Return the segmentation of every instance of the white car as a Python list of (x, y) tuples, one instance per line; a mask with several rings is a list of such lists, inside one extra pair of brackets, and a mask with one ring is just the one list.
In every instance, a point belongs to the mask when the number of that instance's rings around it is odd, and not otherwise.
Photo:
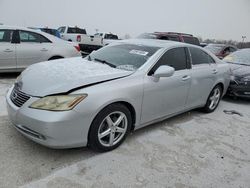
[(103, 43), (103, 38), (99, 36), (88, 35), (85, 29), (83, 29), (76, 27), (63, 26), (59, 28), (58, 29), (58, 30), (62, 39), (73, 42), (77, 42), (79, 44), (81, 51), (85, 53), (89, 53), (93, 51), (93, 50), (97, 50), (102, 47), (104, 46)]
[(10, 26), (0, 25), (0, 72), (20, 72), (28, 66), (35, 63), (56, 59), (72, 57), (81, 56), (79, 46), (78, 44), (72, 43), (65, 41), (46, 33), (39, 31), (22, 27), (18, 27)]
[(119, 40), (118, 36), (115, 34), (108, 32), (99, 32), (94, 35), (97, 36), (104, 38), (103, 39), (103, 45), (105, 46), (113, 42), (117, 42), (115, 41)]

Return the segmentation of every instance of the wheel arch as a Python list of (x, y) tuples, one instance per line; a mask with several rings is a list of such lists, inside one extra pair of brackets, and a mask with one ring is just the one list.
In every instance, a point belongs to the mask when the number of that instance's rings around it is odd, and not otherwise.
[[(129, 110), (131, 114), (132, 122), (131, 131), (134, 130), (135, 125), (136, 121), (136, 111), (134, 107), (130, 102), (124, 100), (121, 100), (117, 101), (113, 101), (107, 104), (106, 104), (99, 109), (98, 112), (97, 112), (92, 120), (92, 123), (96, 117), (102, 110), (111, 105), (116, 104), (121, 104), (128, 108), (128, 110)], [(90, 128), (89, 129), (90, 131)]]
[(216, 84), (215, 85), (213, 88), (217, 87), (215, 86), (220, 86), (222, 90), (222, 97), (224, 92), (225, 87), (223, 83), (221, 82), (219, 82)]
[(65, 58), (63, 56), (59, 55), (54, 55), (48, 59), (49, 61), (52, 60), (60, 59)]

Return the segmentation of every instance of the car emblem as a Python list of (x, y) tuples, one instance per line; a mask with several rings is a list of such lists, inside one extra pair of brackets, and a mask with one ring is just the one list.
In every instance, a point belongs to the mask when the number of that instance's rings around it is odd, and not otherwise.
[(17, 90), (21, 90), (22, 88), (23, 83), (20, 81), (18, 82), (17, 83), (16, 81), (15, 86)]
[(18, 96), (17, 93), (13, 93), (12, 97), (13, 99), (17, 99)]

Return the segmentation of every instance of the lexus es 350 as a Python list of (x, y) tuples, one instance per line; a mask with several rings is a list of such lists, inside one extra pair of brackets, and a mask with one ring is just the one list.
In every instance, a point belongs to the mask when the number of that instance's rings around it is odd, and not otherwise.
[(176, 42), (145, 39), (135, 39), (117, 42), (92, 53), (85, 58), (74, 58), (57, 60), (53, 62), (43, 62), (28, 67), (17, 79), (15, 83), (9, 90), (6, 97), (9, 117), (17, 130), (30, 139), (45, 146), (55, 148), (67, 148), (87, 146), (100, 151), (109, 151), (119, 146), (130, 132), (153, 123), (196, 108), (201, 108), (206, 112), (213, 112), (218, 105), (221, 98), (225, 93), (228, 87), (230, 79), (230, 73), (228, 64), (222, 62), (211, 53), (197, 46)]

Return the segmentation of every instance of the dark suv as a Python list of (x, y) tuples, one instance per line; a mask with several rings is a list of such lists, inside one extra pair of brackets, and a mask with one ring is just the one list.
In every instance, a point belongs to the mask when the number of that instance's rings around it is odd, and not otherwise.
[(153, 33), (144, 33), (142, 34), (137, 38), (152, 39), (168, 40), (182, 42), (196, 45), (200, 46), (200, 43), (197, 37), (192, 36), (194, 35), (182, 33), (170, 32), (155, 32)]

